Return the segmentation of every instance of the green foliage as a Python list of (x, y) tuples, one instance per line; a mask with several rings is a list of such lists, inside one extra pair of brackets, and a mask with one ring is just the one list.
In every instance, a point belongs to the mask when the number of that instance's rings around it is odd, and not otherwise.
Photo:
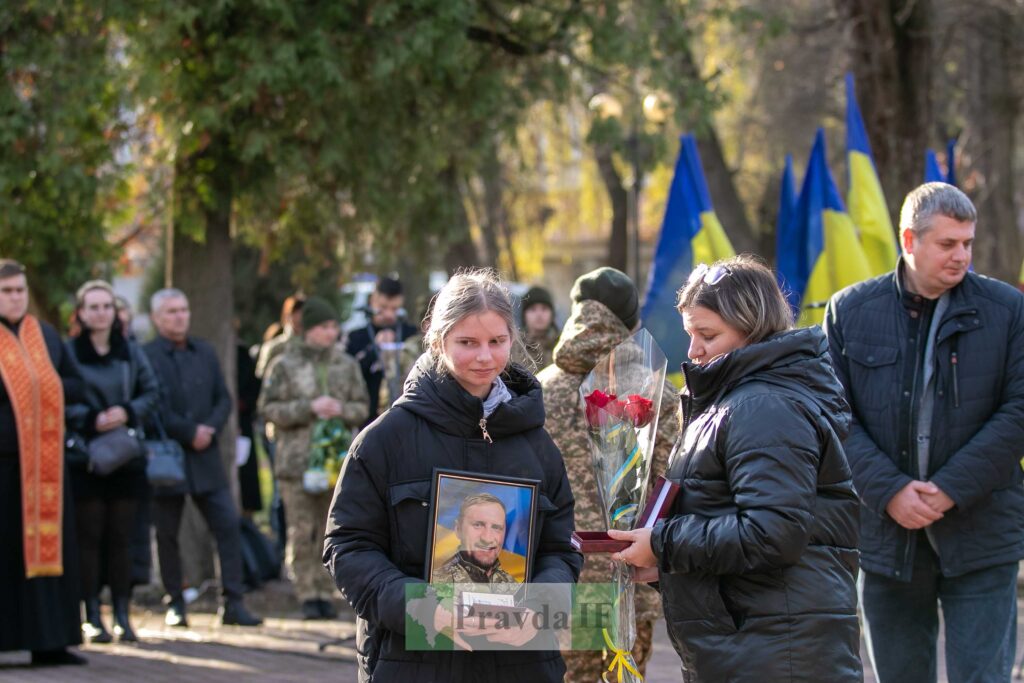
[(636, 124), (638, 95), (658, 89), (672, 96), (677, 122), (701, 120), (722, 101), (696, 71), (684, 69), (696, 26), (711, 13), (725, 14), (750, 27), (759, 21), (752, 11), (724, 2), (625, 0), (395, 0), (324, 2), (316, 0), (69, 0), (59, 3), (25, 2), (0, 6), (0, 52), (5, 80), (0, 86), (0, 145), (14, 152), (0, 159), (0, 252), (21, 258), (37, 271), (45, 264), (48, 278), (32, 278), (50, 306), (112, 254), (104, 241), (104, 222), (166, 220), (170, 203), (145, 197), (172, 192), (167, 177), (127, 188), (123, 180), (149, 149), (168, 154), (163, 166), (174, 169), (174, 232), (201, 241), (212, 214), (230, 209), (238, 265), (244, 264), (238, 295), (261, 291), (273, 299), (297, 288), (333, 290), (372, 255), (375, 266), (387, 269), (411, 254), (426, 268), (439, 265), (449, 242), (465, 238), (462, 186), (486, 164), (492, 144), (509, 141), (535, 103), (585, 101), (599, 88), (614, 93), (630, 108), (622, 121), (605, 121), (592, 129), (626, 159), (634, 129), (642, 167), (651, 170), (669, 151), (663, 129)]
[(18, 259), (28, 267), (35, 302), (52, 321), (66, 295), (91, 274), (95, 265), (110, 256), (104, 233), (104, 197), (118, 189), (121, 171), (113, 162), (115, 148), (124, 130), (121, 94), (110, 54), (113, 48), (107, 15), (87, 1), (0, 3), (0, 62), (3, 78), (0, 82), (0, 191), (0, 254)]

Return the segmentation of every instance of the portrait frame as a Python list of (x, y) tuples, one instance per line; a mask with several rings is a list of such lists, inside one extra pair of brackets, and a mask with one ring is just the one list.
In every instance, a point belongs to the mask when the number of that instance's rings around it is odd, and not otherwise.
[(534, 563), (538, 503), (540, 495), (540, 480), (435, 468), (433, 473), (429, 506), (429, 524), (426, 549), (425, 578), (430, 583), (440, 583), (434, 577), (436, 571), (443, 570), (444, 565), (454, 559), (461, 546), (455, 527), (460, 508), (468, 498), (482, 494), (490, 495), (500, 500), (505, 509), (505, 532), (496, 565), (509, 574), (521, 585), (527, 583)]

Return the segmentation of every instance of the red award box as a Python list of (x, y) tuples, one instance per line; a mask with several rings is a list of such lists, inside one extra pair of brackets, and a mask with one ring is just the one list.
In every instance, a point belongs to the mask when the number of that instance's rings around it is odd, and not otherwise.
[[(649, 497), (643, 513), (638, 520), (634, 528), (652, 528), (657, 521), (668, 517), (680, 488), (678, 484), (659, 476)], [(612, 553), (620, 551), (628, 547), (630, 543), (626, 541), (611, 539), (605, 531), (573, 531), (571, 542), (576, 549), (585, 554), (592, 553)]]

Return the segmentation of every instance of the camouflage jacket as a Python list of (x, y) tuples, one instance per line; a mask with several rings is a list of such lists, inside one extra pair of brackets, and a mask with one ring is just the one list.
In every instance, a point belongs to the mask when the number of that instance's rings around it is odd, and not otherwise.
[(295, 335), (293, 329), (289, 326), (280, 334), (266, 341), (260, 346), (255, 371), (257, 377), (263, 380), (271, 362), (284, 352), (290, 342), (300, 340), (299, 336)]
[[(604, 526), (591, 459), (591, 453), (579, 388), (587, 374), (592, 370), (599, 360), (631, 334), (623, 324), (604, 304), (588, 300), (574, 304), (554, 353), (554, 363), (537, 376), (543, 386), (546, 415), (546, 428), (562, 453), (575, 499), (575, 529), (580, 530), (604, 530)], [(662, 394), (651, 479), (652, 486), (657, 476), (665, 473), (670, 452), (680, 432), (677, 390), (666, 381)], [(579, 583), (611, 582), (611, 563), (609, 554), (587, 554)], [(654, 620), (661, 616), (659, 595), (648, 586), (638, 586), (636, 594), (637, 620)]]
[(524, 336), (524, 349), (516, 349), (513, 354), (513, 361), (518, 363), (534, 373), (538, 373), (553, 362), (553, 351), (559, 339), (559, 331), (552, 325), (540, 337)]
[(496, 564), (490, 573), (464, 556), (461, 551), (456, 553), (453, 557), (432, 572), (431, 583), (454, 583), (459, 584), (472, 583), (495, 584), (515, 584), (517, 588), (520, 583), (510, 574)]
[(259, 415), (275, 425), (276, 434), (275, 473), (281, 480), (300, 480), (308, 464), (312, 428), (318, 419), (311, 407), (312, 400), (325, 394), (342, 402), (342, 421), (353, 430), (363, 423), (369, 413), (369, 399), (365, 382), (358, 363), (337, 345), (326, 349), (315, 348), (296, 338), (270, 365), (264, 379), (258, 405)]

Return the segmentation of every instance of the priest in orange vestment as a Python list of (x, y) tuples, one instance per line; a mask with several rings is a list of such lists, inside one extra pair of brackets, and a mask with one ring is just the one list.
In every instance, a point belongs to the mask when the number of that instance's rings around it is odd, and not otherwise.
[(0, 541), (5, 549), (0, 555), (0, 651), (29, 650), (35, 666), (85, 663), (84, 659), (66, 649), (81, 642), (77, 563), (73, 532), (73, 513), (65, 481), (64, 450), (64, 401), (76, 399), (81, 386), (76, 366), (68, 356), (55, 329), (28, 314), (28, 289), (24, 268), (15, 261), (0, 258), (0, 474)]

